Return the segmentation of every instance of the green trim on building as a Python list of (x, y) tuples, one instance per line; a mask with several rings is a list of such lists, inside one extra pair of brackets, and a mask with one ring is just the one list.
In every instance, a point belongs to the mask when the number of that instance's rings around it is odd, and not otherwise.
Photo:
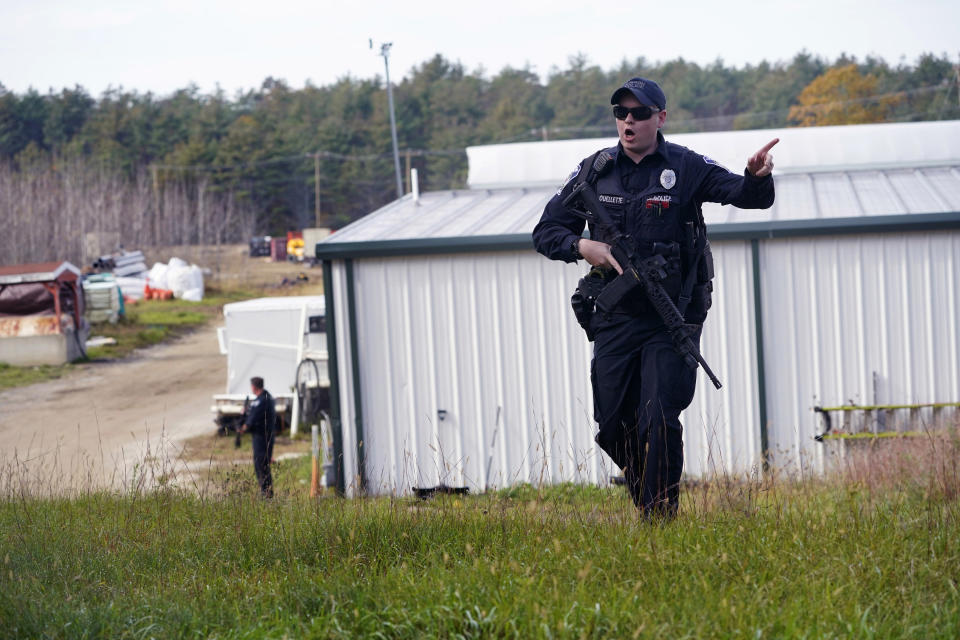
[(387, 257), (413, 255), (457, 254), (465, 253), (499, 251), (534, 250), (531, 234), (510, 234), (504, 235), (470, 236), (443, 238), (426, 238), (330, 243), (317, 243), (316, 250), (318, 259), (337, 259), (371, 257)]
[(366, 490), (366, 478), (364, 440), (364, 431), (361, 383), (359, 365), (356, 304), (355, 299), (355, 286), (354, 267), (352, 259), (346, 259), (344, 263), (346, 279), (350, 351), (354, 408), (357, 463), (358, 490), (362, 493)]
[(917, 214), (903, 214), (880, 216), (869, 216), (838, 218), (823, 218), (799, 220), (758, 222), (754, 223), (733, 223), (713, 225), (708, 228), (709, 237), (713, 240), (742, 239), (766, 239), (831, 235), (863, 234), (867, 233), (912, 232), (948, 229), (960, 229), (960, 211), (947, 213)]
[(765, 366), (764, 337), (762, 315), (762, 288), (760, 262), (759, 241), (756, 237), (750, 240), (752, 266), (754, 305), (754, 314), (756, 349), (756, 359), (758, 386), (758, 396), (761, 451), (764, 471), (769, 467), (769, 442)]
[(340, 404), (339, 364), (338, 357), (332, 270), (332, 264), (331, 260), (325, 260), (322, 265), (323, 274), (328, 360), (328, 375), (330, 382), (330, 416), (332, 432), (334, 460), (337, 492), (341, 495), (345, 494), (345, 484), (342, 416)]

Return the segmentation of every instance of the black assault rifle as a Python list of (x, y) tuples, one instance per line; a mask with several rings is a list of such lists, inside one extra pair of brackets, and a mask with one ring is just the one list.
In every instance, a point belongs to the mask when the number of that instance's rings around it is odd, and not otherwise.
[[(719, 389), (723, 386), (704, 359), (691, 335), (699, 329), (698, 325), (687, 324), (683, 316), (661, 283), (667, 276), (666, 268), (667, 262), (663, 255), (655, 254), (645, 258), (640, 256), (634, 239), (621, 231), (599, 199), (588, 178), (578, 181), (569, 196), (562, 202), (571, 212), (606, 230), (613, 238), (610, 243), (612, 255), (624, 272), (607, 285), (596, 299), (596, 307), (602, 312), (611, 312), (623, 298), (640, 286), (654, 309), (664, 322), (676, 349), (688, 366), (695, 369), (699, 364), (715, 387)], [(607, 152), (601, 152), (595, 156), (588, 175), (602, 174), (612, 157)], [(584, 209), (573, 206), (579, 201)]]

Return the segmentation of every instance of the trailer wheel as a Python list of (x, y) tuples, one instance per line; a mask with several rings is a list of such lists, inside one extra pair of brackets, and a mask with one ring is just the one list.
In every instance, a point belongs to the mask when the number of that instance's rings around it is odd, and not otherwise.
[(320, 412), (328, 407), (329, 401), (329, 390), (320, 386), (320, 372), (316, 361), (307, 357), (298, 364), (296, 376), (296, 386), (295, 391), (298, 398), (299, 412), (298, 421), (303, 424), (309, 424), (316, 419)]

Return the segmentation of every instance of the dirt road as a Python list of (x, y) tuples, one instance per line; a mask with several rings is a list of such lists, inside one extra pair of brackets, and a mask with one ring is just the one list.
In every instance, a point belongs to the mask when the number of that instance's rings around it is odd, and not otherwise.
[(34, 489), (58, 491), (105, 487), (129, 487), (136, 483), (155, 484), (178, 466), (179, 442), (186, 438), (212, 432), (211, 394), (223, 392), (226, 376), (226, 358), (219, 353), (214, 325), (209, 325), (172, 343), (144, 350), (123, 361), (85, 365), (62, 379), (0, 392), (0, 490), (15, 488), (26, 481)]

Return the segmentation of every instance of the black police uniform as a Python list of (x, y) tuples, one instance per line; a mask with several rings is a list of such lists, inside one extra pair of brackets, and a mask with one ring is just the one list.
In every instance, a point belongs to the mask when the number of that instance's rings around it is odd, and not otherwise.
[[(646, 511), (674, 513), (677, 507), (683, 460), (681, 413), (692, 401), (697, 374), (676, 352), (666, 328), (639, 288), (611, 313), (594, 312), (587, 327), (595, 342), (591, 374), (598, 444), (622, 470), (635, 505)], [(659, 253), (667, 257), (670, 274), (662, 284), (677, 303), (688, 271), (695, 268), (698, 272), (689, 304), (684, 304), (686, 322), (702, 325), (711, 303), (712, 258), (707, 244), (698, 237), (706, 232), (701, 211), (702, 202), (718, 202), (744, 208), (767, 208), (775, 201), (772, 176), (757, 178), (745, 171), (743, 176), (732, 173), (709, 158), (667, 141), (657, 132), (657, 149), (636, 163), (619, 146), (606, 150), (615, 157), (610, 170), (593, 180), (599, 198), (623, 231), (638, 241), (641, 254)], [(536, 249), (548, 258), (570, 262), (576, 261), (575, 243), (581, 236), (586, 222), (563, 206), (580, 173), (590, 170), (590, 158), (586, 158), (547, 205), (532, 235)], [(591, 239), (609, 241), (606, 232), (591, 225)], [(692, 338), (699, 345), (700, 330)], [(608, 271), (608, 281), (617, 275)]]
[(245, 422), (247, 429), (251, 434), (254, 468), (261, 492), (266, 496), (272, 495), (272, 479), (270, 467), (275, 437), (276, 419), (275, 401), (271, 394), (264, 389), (261, 394), (251, 401), (248, 407)]

